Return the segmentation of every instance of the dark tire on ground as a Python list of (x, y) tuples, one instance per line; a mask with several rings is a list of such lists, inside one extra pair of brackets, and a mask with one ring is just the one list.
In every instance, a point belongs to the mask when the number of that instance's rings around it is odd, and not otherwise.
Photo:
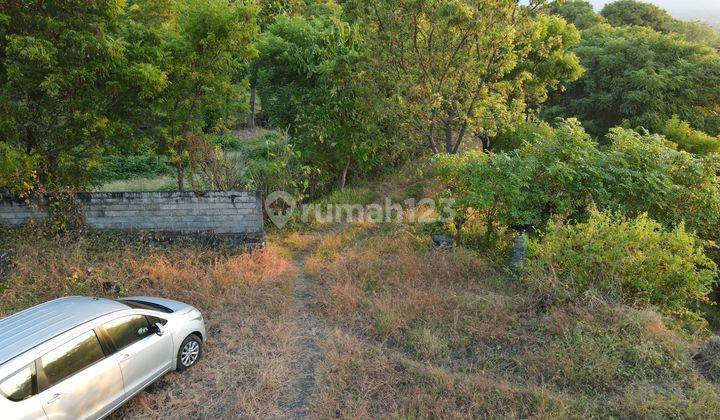
[(176, 371), (181, 372), (195, 365), (200, 359), (202, 355), (202, 340), (197, 334), (191, 334), (181, 343), (177, 356), (177, 366)]

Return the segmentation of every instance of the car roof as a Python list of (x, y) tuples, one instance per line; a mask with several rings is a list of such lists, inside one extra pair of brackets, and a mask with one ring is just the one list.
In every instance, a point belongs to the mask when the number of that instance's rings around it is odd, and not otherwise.
[(90, 297), (71, 296), (49, 301), (7, 317), (0, 320), (0, 365), (37, 346), (65, 332), (94, 319), (113, 312), (130, 309), (127, 305), (109, 299)]

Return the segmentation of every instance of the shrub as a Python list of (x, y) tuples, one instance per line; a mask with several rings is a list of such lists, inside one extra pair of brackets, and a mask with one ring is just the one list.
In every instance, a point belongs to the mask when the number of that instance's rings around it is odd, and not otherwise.
[(587, 222), (571, 225), (551, 223), (547, 233), (541, 241), (532, 242), (528, 269), (531, 279), (553, 289), (563, 291), (567, 297), (579, 296), (589, 292), (598, 293), (609, 299), (640, 305), (656, 305), (671, 312), (684, 312), (690, 302), (706, 300), (717, 271), (716, 264), (704, 254), (702, 243), (681, 225), (672, 230), (666, 230), (658, 223), (643, 215), (631, 220), (613, 213), (592, 211)]
[(227, 132), (222, 134), (209, 136), (208, 141), (213, 144), (219, 146), (223, 150), (241, 150), (243, 147), (243, 143), (241, 139), (231, 132)]
[(246, 152), (247, 165), (249, 180), (248, 184), (261, 191), (264, 197), (274, 191), (286, 191), (300, 200), (304, 197), (310, 186), (310, 181), (318, 173), (310, 167), (302, 163), (300, 154), (290, 142), (287, 134), (275, 133), (265, 137), (265, 143), (260, 147), (251, 149)]
[(172, 168), (166, 156), (147, 154), (146, 155), (128, 156), (121, 156), (111, 155), (104, 158), (101, 170), (97, 173), (94, 180), (98, 184), (112, 181), (139, 178), (150, 178), (157, 175), (168, 174), (172, 172)]
[(19, 148), (10, 145), (6, 143), (0, 142), (0, 192), (6, 190), (10, 193), (17, 196), (26, 196), (29, 192), (37, 187), (37, 178), (35, 168), (38, 158), (35, 156), (27, 154)]
[(710, 153), (720, 153), (720, 137), (715, 137), (698, 130), (694, 130), (689, 123), (683, 121), (677, 116), (673, 116), (666, 124), (662, 133), (667, 139), (672, 141), (677, 144), (680, 149), (693, 153), (701, 155), (706, 155)]

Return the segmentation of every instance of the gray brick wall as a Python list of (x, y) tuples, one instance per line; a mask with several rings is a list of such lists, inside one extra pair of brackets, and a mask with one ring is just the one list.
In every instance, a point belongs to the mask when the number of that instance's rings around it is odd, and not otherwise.
[[(240, 235), (254, 241), (264, 239), (262, 201), (258, 193), (243, 191), (229, 191), (225, 192), (142, 192), (102, 193), (77, 193), (77, 199), (81, 203), (87, 225), (91, 228), (102, 230), (145, 231), (156, 231), (182, 233), (212, 232), (218, 234)], [(0, 221), (10, 225), (22, 225), (33, 220), (38, 221), (47, 216), (46, 200), (42, 199), (28, 202), (0, 195)]]

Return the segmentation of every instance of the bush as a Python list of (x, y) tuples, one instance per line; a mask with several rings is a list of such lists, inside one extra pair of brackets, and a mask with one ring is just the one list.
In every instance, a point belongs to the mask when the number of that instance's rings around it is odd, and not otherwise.
[(662, 133), (667, 139), (672, 141), (677, 144), (680, 149), (693, 153), (701, 155), (706, 155), (710, 153), (720, 153), (720, 137), (715, 137), (698, 130), (694, 130), (689, 123), (682, 121), (679, 117), (675, 116), (666, 123)]
[(27, 154), (18, 147), (14, 147), (6, 143), (0, 142), (0, 193), (4, 190), (14, 195), (22, 197), (25, 196), (38, 186), (36, 173), (37, 157), (32, 155)]
[(248, 150), (246, 154), (247, 173), (249, 178), (248, 185), (260, 191), (265, 196), (274, 191), (285, 191), (299, 199), (304, 198), (311, 184), (311, 179), (318, 173), (310, 167), (302, 163), (300, 153), (296, 150), (286, 134), (276, 133), (265, 136), (265, 142), (262, 146)]
[(148, 178), (171, 173), (173, 169), (167, 157), (163, 155), (158, 155), (146, 154), (148, 155), (124, 156), (117, 156), (113, 155), (104, 157), (102, 168), (95, 177), (95, 181), (99, 184), (119, 180), (123, 180), (137, 178)]
[(531, 243), (528, 270), (531, 279), (548, 290), (557, 290), (569, 297), (580, 296), (588, 292), (598, 293), (606, 298), (639, 305), (656, 305), (662, 309), (677, 313), (685, 312), (689, 303), (706, 300), (717, 271), (716, 264), (704, 254), (703, 245), (695, 235), (685, 230), (683, 224), (672, 230), (666, 230), (658, 223), (643, 215), (631, 220), (612, 213), (592, 211), (587, 222), (571, 225), (551, 223), (547, 233), (542, 240)]
[(531, 141), (536, 138), (545, 138), (553, 136), (553, 128), (545, 122), (541, 121), (537, 122), (523, 122), (500, 131), (496, 137), (492, 139), (491, 148), (494, 151), (508, 151), (518, 149), (527, 141)]
[(241, 150), (243, 147), (243, 141), (231, 132), (227, 132), (222, 134), (210, 136), (208, 137), (209, 142), (220, 147), (223, 150)]

